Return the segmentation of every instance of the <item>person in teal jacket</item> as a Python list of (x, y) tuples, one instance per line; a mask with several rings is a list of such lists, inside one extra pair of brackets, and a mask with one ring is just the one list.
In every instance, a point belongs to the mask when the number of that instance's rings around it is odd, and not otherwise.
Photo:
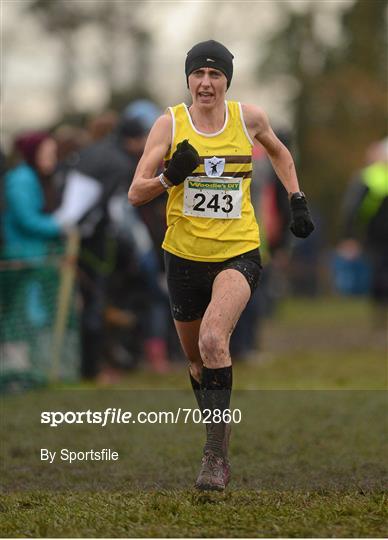
[(7, 369), (11, 369), (16, 357), (20, 358), (21, 352), (25, 350), (23, 365), (30, 364), (32, 344), (39, 339), (40, 332), (51, 323), (54, 311), (57, 286), (57, 270), (44, 260), (53, 248), (57, 253), (60, 246), (61, 228), (51, 213), (55, 208), (55, 191), (52, 177), (57, 164), (57, 146), (55, 141), (48, 133), (34, 132), (18, 137), (15, 142), (14, 149), (18, 158), (22, 160), (5, 174), (3, 185), (3, 214), (1, 222), (0, 302), (3, 323), (0, 340), (4, 346)]
[(15, 142), (15, 147), (24, 160), (19, 164), (7, 172), (4, 181), (4, 213), (2, 227), (2, 259), (40, 259), (48, 253), (51, 240), (57, 238), (61, 235), (60, 226), (48, 212), (54, 210), (54, 190), (51, 176), (55, 169), (57, 160), (55, 140), (47, 133), (36, 132), (19, 137)]

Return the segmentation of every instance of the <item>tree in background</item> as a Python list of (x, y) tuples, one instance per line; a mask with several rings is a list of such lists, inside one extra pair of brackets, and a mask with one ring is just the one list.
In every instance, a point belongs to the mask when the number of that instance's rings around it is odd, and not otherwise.
[(116, 2), (93, 0), (32, 0), (25, 5), (27, 11), (37, 16), (45, 30), (59, 38), (62, 46), (61, 79), (58, 89), (58, 98), (63, 114), (74, 113), (74, 102), (72, 96), (72, 89), (79, 76), (80, 64), (80, 52), (77, 46), (77, 34), (88, 26), (97, 29), (103, 46), (95, 53), (94, 62), (97, 69), (107, 86), (108, 96), (108, 106), (121, 108), (132, 98), (141, 97), (150, 97), (147, 87), (147, 77), (149, 65), (151, 38), (142, 21), (142, 2)]
[(335, 237), (336, 224), (334, 218), (342, 201), (344, 189), (354, 172), (364, 164), (365, 150), (370, 143), (386, 135), (387, 117), (386, 83), (387, 79), (386, 64), (387, 51), (385, 17), (387, 4), (385, 0), (356, 0), (341, 16), (341, 42), (334, 47), (322, 38), (316, 30), (317, 18), (320, 14), (321, 2), (313, 2), (304, 13), (289, 11), (286, 25), (269, 41), (267, 54), (259, 69), (260, 76), (275, 77), (281, 75), (290, 75), (299, 84), (293, 102), (295, 138), (298, 154), (298, 168), (303, 185), (326, 217), (331, 239)]

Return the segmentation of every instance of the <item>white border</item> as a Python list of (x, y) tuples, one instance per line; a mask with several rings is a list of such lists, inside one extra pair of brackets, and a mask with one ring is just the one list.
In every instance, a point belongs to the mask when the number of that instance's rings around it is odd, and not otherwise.
[(218, 131), (214, 133), (205, 133), (200, 131), (196, 129), (192, 121), (192, 119), (189, 111), (187, 106), (184, 102), (183, 104), (187, 115), (192, 128), (198, 134), (205, 137), (213, 137), (217, 136), (222, 133), (225, 129), (227, 125), (229, 117), (229, 114), (228, 103), (225, 99), (225, 109), (226, 107), (225, 121), (223, 127)]
[(238, 102), (239, 109), (240, 113), (240, 117), (242, 124), (244, 132), (248, 140), (252, 146), (254, 146), (254, 142), (252, 140), (250, 136), (247, 128), (245, 122), (243, 114), (241, 102)]

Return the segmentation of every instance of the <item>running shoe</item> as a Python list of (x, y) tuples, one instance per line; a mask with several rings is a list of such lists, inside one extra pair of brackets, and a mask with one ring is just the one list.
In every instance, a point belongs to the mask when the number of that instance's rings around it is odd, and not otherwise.
[(201, 469), (195, 485), (196, 488), (202, 491), (208, 490), (223, 491), (229, 482), (230, 478), (230, 465), (227, 458), (214, 454), (214, 452), (207, 450), (203, 454)]

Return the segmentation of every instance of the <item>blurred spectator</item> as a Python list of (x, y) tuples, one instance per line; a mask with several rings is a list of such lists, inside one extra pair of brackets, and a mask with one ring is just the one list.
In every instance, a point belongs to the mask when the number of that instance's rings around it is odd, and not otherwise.
[(58, 149), (58, 162), (54, 177), (54, 182), (61, 200), (67, 176), (70, 170), (72, 170), (76, 164), (80, 150), (91, 143), (91, 137), (87, 130), (80, 127), (67, 124), (62, 124), (56, 128), (53, 134), (57, 143)]
[(139, 99), (130, 103), (125, 109), (121, 118), (125, 121), (130, 121), (134, 120), (139, 122), (147, 132), (149, 132), (155, 121), (161, 113), (159, 107), (154, 103), (147, 99)]
[[(122, 324), (127, 321), (127, 334), (134, 323), (130, 310), (126, 309), (131, 304), (130, 293), (131, 266), (134, 262), (129, 255), (134, 257), (141, 256), (137, 263), (142, 266), (144, 277), (151, 276), (154, 282), (157, 278), (157, 270), (153, 267), (155, 263), (152, 246), (147, 239), (147, 231), (136, 213), (129, 217), (128, 212), (132, 211), (127, 204), (127, 193), (139, 156), (144, 148), (149, 128), (138, 118), (133, 118), (124, 112), (114, 132), (80, 151), (72, 169), (68, 173), (61, 207), (56, 212), (56, 218), (64, 225), (79, 223), (82, 239), (80, 260), (81, 278), (81, 290), (83, 305), (81, 322), (82, 346), (82, 377), (93, 378), (97, 376), (103, 364), (104, 348), (109, 340), (106, 330), (106, 318), (112, 281), (114, 283), (115, 295), (120, 301), (116, 310), (108, 310), (110, 322), (120, 320)], [(152, 366), (159, 371), (164, 371), (168, 366), (166, 349), (153, 349), (148, 356)], [(114, 372), (108, 366), (101, 376), (114, 377)], [(123, 283), (121, 294), (117, 293), (117, 283)], [(144, 290), (144, 283), (137, 291), (137, 295)], [(152, 269), (151, 273), (144, 270), (149, 264)], [(122, 223), (128, 224), (123, 228)]]
[(5, 208), (3, 219), (3, 244), (2, 257), (7, 258), (14, 258), (27, 259), (41, 257), (48, 253), (50, 239), (59, 237), (61, 230), (59, 222), (50, 214), (55, 208), (58, 202), (56, 191), (52, 179), (57, 162), (57, 145), (52, 136), (43, 132), (36, 132), (23, 135), (15, 140), (15, 149), (23, 161), (8, 171), (5, 177), (5, 190), (4, 194)]
[(67, 161), (72, 156), (73, 156), (84, 147), (92, 142), (92, 138), (89, 132), (85, 129), (80, 127), (67, 124), (62, 124), (56, 128), (53, 134), (58, 146), (58, 161), (59, 165)]
[(335, 288), (342, 294), (347, 295), (365, 295), (369, 293), (371, 285), (371, 268), (368, 260), (361, 248), (359, 241), (350, 238), (341, 241), (337, 248), (332, 261), (332, 268)]
[[(5, 209), (5, 181), (4, 179), (7, 168), (6, 161), (6, 157), (3, 151), (0, 146), (0, 216), (4, 215)], [(2, 227), (0, 227), (0, 254), (2, 249), (3, 241), (3, 234)]]
[(91, 118), (88, 123), (87, 127), (87, 131), (92, 141), (96, 142), (104, 138), (108, 135), (112, 133), (116, 127), (119, 119), (118, 113), (113, 110), (106, 110), (100, 114)]
[(377, 321), (384, 325), (386, 321), (388, 302), (388, 138), (370, 145), (367, 151), (366, 158), (368, 165), (359, 172), (350, 184), (346, 193), (343, 208), (343, 239), (338, 248), (338, 253), (349, 260), (359, 260), (363, 249), (371, 266), (371, 298), (377, 310)]
[(26, 344), (29, 336), (49, 323), (53, 316), (53, 303), (47, 299), (47, 281), (52, 279), (52, 268), (42, 267), (42, 260), (59, 245), (52, 243), (61, 235), (61, 226), (51, 213), (58, 202), (52, 179), (57, 162), (57, 146), (52, 136), (44, 132), (34, 132), (22, 135), (16, 139), (14, 146), (14, 158), (22, 161), (15, 165), (6, 173), (4, 183), (4, 210), (2, 220), (2, 243), (1, 258), (20, 265), (14, 269), (3, 269), (0, 273), (1, 308), (3, 317), (2, 337), (4, 356), (11, 365), (17, 357), (19, 363), (28, 363), (28, 348)]
[[(145, 205), (135, 210), (146, 225), (149, 233), (153, 242), (154, 248), (158, 256), (160, 268), (164, 267), (164, 256), (161, 247), (164, 237), (166, 227), (165, 208), (168, 198), (167, 193), (151, 201)], [(124, 112), (122, 121), (128, 122), (130, 126), (132, 122), (139, 123), (144, 134), (147, 135), (153, 124), (161, 112), (153, 103), (147, 100), (136, 100), (127, 107)], [(136, 140), (132, 139), (127, 147), (131, 157), (134, 171), (143, 152), (146, 140), (146, 136), (142, 138), (139, 136)]]
[[(151, 289), (155, 294), (155, 300), (152, 306), (153, 314), (151, 318), (154, 329), (152, 333), (157, 337), (148, 339), (146, 345), (147, 356), (151, 359), (165, 356), (166, 340), (168, 345), (169, 354), (179, 361), (183, 359), (181, 346), (179, 342), (170, 312), (164, 270), (164, 252), (161, 247), (164, 238), (166, 227), (166, 207), (168, 195), (165, 193), (133, 211), (138, 215), (146, 226), (152, 241), (154, 250), (157, 256), (158, 280), (160, 284), (150, 284), (151, 272), (147, 272)], [(134, 101), (126, 107), (123, 116), (127, 122), (135, 121), (140, 123), (147, 135), (156, 120), (161, 113), (160, 109), (151, 101), (144, 99)], [(127, 148), (132, 157), (133, 165), (135, 169), (143, 152), (146, 140), (146, 136), (143, 140), (139, 139)]]

